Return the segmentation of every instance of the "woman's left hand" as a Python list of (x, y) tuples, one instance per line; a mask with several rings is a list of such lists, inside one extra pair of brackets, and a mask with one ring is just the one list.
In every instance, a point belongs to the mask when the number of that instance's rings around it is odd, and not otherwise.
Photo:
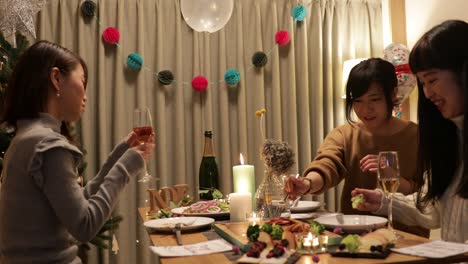
[[(138, 135), (133, 131), (132, 131), (127, 135), (126, 142), (130, 147), (134, 147), (140, 145), (141, 143), (139, 140)], [(144, 143), (154, 143), (155, 133), (154, 132), (148, 137), (148, 141)]]
[(377, 172), (378, 166), (378, 155), (373, 155), (371, 154), (366, 156), (360, 160), (360, 167), (361, 171), (365, 172), (369, 171), (370, 172)]

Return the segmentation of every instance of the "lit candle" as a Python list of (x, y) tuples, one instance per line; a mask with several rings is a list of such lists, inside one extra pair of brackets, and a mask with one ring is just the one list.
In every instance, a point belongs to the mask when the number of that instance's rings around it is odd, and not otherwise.
[(313, 239), (312, 234), (313, 233), (309, 232), (307, 237), (304, 238), (303, 245), (303, 249), (307, 251), (310, 251), (311, 247), (311, 243), (312, 239)]
[(326, 235), (321, 235), (320, 237), (320, 241), (321, 249), (322, 251), (326, 251), (328, 244), (328, 236)]
[(319, 247), (319, 239), (317, 236), (313, 238), (312, 242), (312, 246), (315, 252)]
[(232, 193), (229, 195), (230, 207), (230, 221), (234, 222), (238, 222), (245, 221), (246, 215), (246, 213), (250, 213), (252, 210), (252, 198), (251, 193), (247, 192), (243, 192), (245, 193)]
[(262, 217), (260, 213), (258, 212), (250, 212), (252, 213), (247, 213), (247, 219), (249, 223), (249, 225), (253, 226), (256, 225), (261, 225)]
[(233, 167), (233, 174), (234, 192), (248, 192), (252, 194), (252, 195), (255, 194), (255, 173), (254, 166), (252, 165), (244, 165), (244, 159), (242, 154), (240, 154), (240, 165), (234, 166)]

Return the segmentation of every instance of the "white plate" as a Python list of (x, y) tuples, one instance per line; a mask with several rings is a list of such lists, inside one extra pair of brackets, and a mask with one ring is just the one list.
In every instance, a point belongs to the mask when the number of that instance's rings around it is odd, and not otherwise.
[(291, 207), (291, 213), (303, 213), (310, 212), (314, 211), (322, 206), (322, 203), (317, 201), (299, 201), (297, 206), (295, 207)]
[(156, 219), (144, 222), (144, 226), (151, 230), (158, 231), (172, 231), (177, 223), (182, 223), (181, 230), (184, 231), (190, 231), (194, 230), (211, 225), (214, 221), (214, 219), (205, 217), (176, 217), (172, 218), (168, 218)]
[(322, 224), (326, 227), (332, 229), (336, 227), (340, 227), (345, 232), (351, 233), (352, 232), (361, 232), (370, 231), (385, 226), (387, 222), (387, 219), (382, 217), (367, 215), (350, 215), (336, 214), (338, 215), (320, 217), (315, 219), (315, 221)]
[(231, 212), (227, 211), (214, 213), (184, 213), (185, 210), (189, 208), (189, 206), (185, 207), (180, 207), (172, 209), (171, 212), (179, 215), (190, 216), (195, 216), (210, 217), (214, 217), (229, 216)]

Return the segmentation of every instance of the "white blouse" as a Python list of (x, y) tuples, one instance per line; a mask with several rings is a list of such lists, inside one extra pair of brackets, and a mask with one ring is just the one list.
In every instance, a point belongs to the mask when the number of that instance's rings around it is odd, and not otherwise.
[[(393, 194), (393, 218), (398, 221), (409, 225), (417, 225), (431, 229), (441, 228), (441, 236), (443, 240), (448, 241), (462, 243), (468, 243), (468, 199), (464, 199), (456, 194), (457, 188), (461, 180), (464, 165), (460, 154), (460, 164), (455, 173), (455, 178), (443, 195), (440, 200), (430, 204), (421, 212), (416, 208), (415, 203), (417, 197), (416, 193), (405, 196), (400, 193)], [(463, 126), (463, 116), (451, 119), (457, 126), (457, 132), (459, 139), (459, 153), (462, 153), (462, 146), (463, 138), (461, 133)], [(386, 215), (388, 208), (388, 199), (384, 197), (382, 200), (382, 207), (374, 213), (381, 215)], [(427, 190), (427, 183), (423, 188), (423, 192)]]

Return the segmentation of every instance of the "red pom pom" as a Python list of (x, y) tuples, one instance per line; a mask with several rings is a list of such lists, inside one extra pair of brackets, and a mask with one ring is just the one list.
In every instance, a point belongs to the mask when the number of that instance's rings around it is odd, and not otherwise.
[(207, 89), (208, 83), (207, 79), (203, 76), (197, 76), (193, 78), (192, 82), (192, 86), (196, 91), (201, 92)]
[(288, 44), (290, 40), (290, 36), (289, 32), (284, 30), (279, 30), (275, 35), (275, 41), (278, 45), (283, 46), (287, 45)]
[(108, 27), (103, 31), (102, 36), (103, 40), (107, 43), (112, 44), (118, 43), (120, 38), (120, 35), (119, 30), (113, 27)]

